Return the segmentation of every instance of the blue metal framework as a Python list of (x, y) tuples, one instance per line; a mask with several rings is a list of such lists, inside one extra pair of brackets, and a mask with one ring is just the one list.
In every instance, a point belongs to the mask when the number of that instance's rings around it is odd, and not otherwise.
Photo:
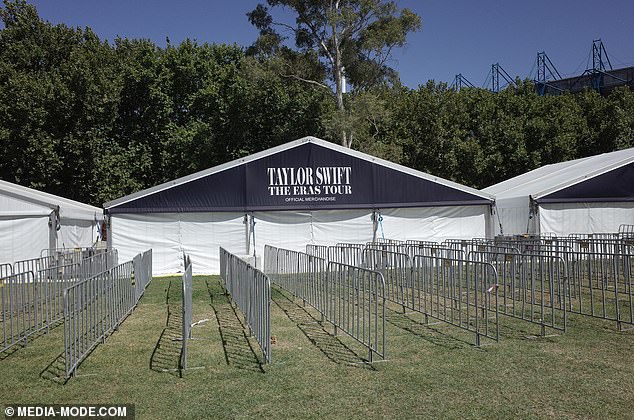
[(512, 85), (517, 90), (517, 86), (513, 78), (498, 64), (500, 63), (496, 63), (492, 65), (491, 71), (492, 85), (491, 91), (496, 93), (500, 91), (500, 87), (499, 80), (501, 75), (503, 80), (507, 82), (508, 85)]
[(561, 92), (565, 90), (548, 83), (551, 80), (561, 79), (562, 77), (552, 62), (544, 51), (537, 53), (537, 78), (534, 82), (537, 91), (540, 96), (544, 96), (547, 87)]
[(455, 77), (454, 81), (451, 86), (452, 87), (456, 89), (456, 91), (460, 91), (463, 87), (472, 87), (470, 88), (476, 87), (460, 73), (455, 76)]

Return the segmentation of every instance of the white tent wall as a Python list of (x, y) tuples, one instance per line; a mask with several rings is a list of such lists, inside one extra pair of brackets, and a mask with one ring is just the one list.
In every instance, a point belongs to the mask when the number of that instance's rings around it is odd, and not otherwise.
[(490, 216), (489, 206), (447, 206), (445, 207), (404, 208), (384, 209), (380, 211), (383, 218), (382, 225), (382, 233), (380, 225), (377, 231), (377, 238), (384, 236), (391, 239), (407, 240), (409, 239), (441, 242), (447, 239), (468, 239), (487, 236), (487, 220)]
[(95, 222), (88, 220), (62, 219), (60, 223), (60, 229), (57, 235), (57, 248), (65, 248), (88, 247), (93, 246), (98, 238), (98, 234)]
[(572, 233), (600, 233), (617, 232), (620, 224), (634, 224), (634, 203), (630, 202), (606, 203), (542, 203), (539, 207), (539, 224), (541, 233), (553, 233), (558, 236), (567, 236)]
[[(246, 254), (246, 248), (244, 214), (233, 212), (214, 212), (210, 213), (180, 213), (180, 242), (182, 249), (190, 256), (194, 272), (200, 274), (219, 273), (219, 247), (221, 246), (231, 252), (240, 255)], [(182, 254), (178, 256), (178, 261), (182, 263)]]
[[(312, 234), (311, 215), (309, 211), (272, 211), (270, 212), (253, 212), (251, 217), (255, 218), (255, 233), (256, 255), (263, 258), (265, 245), (271, 245), (287, 249), (301, 251), (305, 251), (305, 245), (312, 242)], [(259, 260), (258, 267), (261, 267)]]
[(182, 253), (179, 240), (179, 218), (174, 214), (161, 213), (157, 214), (123, 214), (110, 217), (109, 247), (118, 250), (119, 261), (129, 261), (137, 254), (149, 248), (153, 248), (153, 274), (162, 274), (177, 273), (182, 270)]
[[(182, 272), (182, 253), (187, 252), (192, 259), (196, 273), (217, 274), (219, 270), (218, 249), (221, 246), (238, 255), (253, 254), (253, 235), (247, 252), (247, 233), (243, 213), (214, 212), (210, 213), (173, 213), (117, 214), (111, 216), (111, 239), (110, 246), (117, 249), (121, 260), (128, 260), (138, 253), (148, 248), (153, 248), (153, 274), (158, 275)], [(248, 213), (255, 222), (255, 250), (260, 266), (266, 244), (304, 252), (306, 244), (333, 245), (340, 242), (365, 243), (373, 239), (372, 209), (354, 210), (284, 211), (257, 212)], [(385, 237), (399, 239), (417, 239), (441, 241), (448, 238), (469, 238), (486, 236), (486, 222), (489, 206), (466, 206), (462, 207), (444, 207), (385, 209), (381, 210)], [(382, 235), (378, 228), (377, 237)]]
[(503, 199), (497, 200), (494, 209), (493, 222), (495, 231), (495, 235), (515, 235), (529, 233), (537, 233), (537, 225), (535, 217), (530, 218), (530, 201), (528, 196), (516, 197), (508, 199)]
[(0, 217), (0, 254), (1, 258), (0, 263), (10, 263), (21, 260), (39, 257), (42, 249), (48, 249), (49, 245), (49, 216), (39, 217), (26, 217), (14, 218)]
[(312, 212), (313, 235), (311, 243), (321, 245), (334, 245), (337, 243), (365, 243), (373, 240), (373, 231), (372, 210), (362, 209), (360, 210), (321, 210)]
[[(373, 231), (372, 210), (326, 210), (307, 212), (258, 212), (252, 213), (256, 220), (256, 254), (262, 257), (264, 246), (268, 244), (289, 249), (303, 251), (306, 244), (333, 245), (337, 243), (365, 243), (373, 240)], [(387, 238), (404, 240), (409, 239), (428, 240), (440, 242), (448, 238), (463, 239), (470, 239), (474, 237), (485, 237), (487, 230), (487, 218), (489, 214), (489, 206), (465, 206), (455, 207), (402, 208), (380, 210), (383, 220), (383, 233), (378, 226), (376, 234), (379, 239), (383, 235)]]
[(55, 209), (21, 199), (12, 195), (5, 195), (0, 190), (0, 263), (11, 263), (21, 260), (39, 257), (42, 249), (48, 249), (51, 239), (49, 224), (49, 216)]
[(0, 245), (0, 262), (13, 262), (17, 260), (39, 257), (43, 249), (58, 248), (64, 247), (71, 248), (92, 246), (97, 238), (96, 225), (103, 217), (103, 210), (99, 208), (29, 188), (5, 181), (0, 180), (0, 237), (3, 241)]
[(149, 248), (153, 248), (153, 274), (157, 275), (178, 273), (183, 271), (182, 253), (186, 251), (191, 258), (194, 270), (197, 274), (219, 272), (219, 256), (218, 247), (222, 246), (230, 251), (241, 255), (246, 253), (244, 215), (240, 213), (215, 213), (165, 213), (143, 214), (115, 214), (110, 219), (110, 246), (118, 250), (120, 261), (130, 260), (137, 254)]

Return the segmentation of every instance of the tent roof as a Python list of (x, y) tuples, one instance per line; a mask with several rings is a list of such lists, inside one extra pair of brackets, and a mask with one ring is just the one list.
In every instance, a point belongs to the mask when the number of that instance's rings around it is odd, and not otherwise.
[[(183, 190), (206, 187), (205, 194), (220, 194), (225, 192), (218, 190), (223, 182), (233, 182), (240, 177), (245, 178), (237, 180), (248, 185), (243, 189), (249, 189), (249, 183), (258, 178), (263, 178), (260, 183), (267, 180), (266, 172), (250, 173), (246, 174), (240, 173), (240, 168), (260, 166), (265, 162), (269, 165), (281, 164), (297, 166), (303, 163), (307, 165), (313, 164), (317, 159), (321, 162), (328, 157), (338, 161), (354, 162), (358, 165), (386, 170), (390, 173), (397, 173), (410, 179), (414, 179), (453, 191), (455, 197), (460, 197), (455, 201), (446, 199), (446, 203), (434, 202), (429, 205), (475, 204), (491, 203), (494, 199), (490, 195), (469, 187), (356, 151), (313, 137), (309, 136), (272, 148), (171, 181), (117, 199), (104, 204), (104, 208), (111, 212), (120, 212), (124, 213), (166, 211), (207, 211), (214, 210), (223, 211), (240, 210), (236, 208), (216, 206), (212, 209), (204, 205), (195, 208), (185, 208), (180, 204), (175, 203), (175, 196), (182, 198), (187, 195)], [(299, 205), (282, 206), (252, 205), (250, 195), (245, 191), (245, 204), (241, 210), (294, 210), (300, 208), (315, 208), (315, 206)], [(328, 208), (348, 208), (342, 203)], [(160, 196), (150, 205), (147, 201), (152, 201), (152, 196)], [(398, 203), (390, 203), (389, 207), (399, 207)], [(206, 181), (216, 176), (215, 182)], [(363, 206), (359, 204), (354, 204), (350, 208)], [(378, 177), (388, 174), (384, 171)], [(142, 207), (154, 207), (151, 209)]]
[[(100, 218), (104, 211), (100, 208), (44, 192), (22, 186), (2, 180), (0, 180), (0, 196), (4, 196), (11, 199), (26, 203), (29, 208), (24, 207), (25, 213), (32, 213), (31, 208), (36, 207), (52, 211), (59, 208), (60, 219), (94, 220), (95, 217)], [(22, 213), (11, 208), (11, 212), (17, 215)], [(0, 210), (6, 213), (5, 208)]]
[(530, 196), (538, 202), (595, 201), (629, 201), (634, 199), (634, 179), (630, 178), (634, 172), (634, 148), (622, 150), (544, 166), (481, 190), (495, 196), (496, 200), (510, 199)]

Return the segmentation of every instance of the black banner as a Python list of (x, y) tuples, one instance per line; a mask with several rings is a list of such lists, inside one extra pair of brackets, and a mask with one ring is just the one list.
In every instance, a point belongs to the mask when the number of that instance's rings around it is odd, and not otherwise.
[(337, 209), (372, 208), (490, 204), (488, 199), (430, 180), (320, 145), (308, 142), (259, 159), (242, 163), (230, 168), (184, 183), (175, 182), (173, 186), (108, 209), (112, 213), (235, 211)]
[(537, 203), (591, 202), (623, 202), (634, 201), (634, 163), (629, 164), (570, 186), (536, 199)]

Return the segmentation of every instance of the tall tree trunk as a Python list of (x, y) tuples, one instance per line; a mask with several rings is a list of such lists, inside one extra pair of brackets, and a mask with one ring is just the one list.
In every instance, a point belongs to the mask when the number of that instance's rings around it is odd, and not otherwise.
[[(334, 21), (331, 23), (333, 32), (334, 55), (333, 72), (334, 76), (336, 100), (338, 112), (341, 114), (342, 120), (345, 120), (345, 107), (343, 99), (344, 89), (344, 84), (343, 66), (341, 52), (336, 23)], [(346, 133), (345, 123), (341, 130), (341, 145), (350, 149), (351, 143)], [(334, 2), (334, 9), (338, 11), (339, 7), (339, 1)]]

